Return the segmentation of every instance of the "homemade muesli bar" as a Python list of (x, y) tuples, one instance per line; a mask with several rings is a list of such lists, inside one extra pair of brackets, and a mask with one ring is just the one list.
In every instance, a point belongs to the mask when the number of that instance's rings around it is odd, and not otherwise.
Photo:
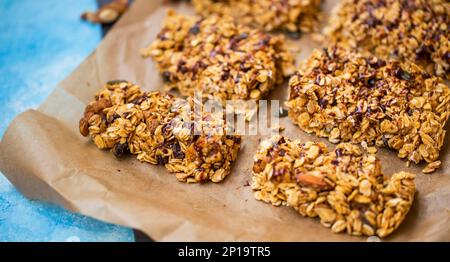
[(416, 63), (424, 68), (430, 73), (449, 78), (450, 70), (450, 2), (446, 0), (344, 0), (334, 16), (330, 20), (325, 32), (331, 40), (349, 47), (371, 52), (378, 57), (386, 59), (393, 58)]
[(320, 13), (321, 0), (292, 0), (288, 1), (282, 0), (198, 0), (192, 0), (196, 12), (205, 17), (214, 14), (227, 15), (232, 16), (241, 23), (268, 31), (273, 31), (277, 30), (286, 31), (293, 37), (299, 37), (301, 32), (310, 32), (317, 29)]
[(259, 99), (267, 95), (269, 91), (282, 82), (285, 78), (294, 72), (294, 63), (292, 55), (288, 53), (284, 45), (284, 38), (280, 36), (272, 36), (257, 29), (252, 29), (246, 26), (236, 24), (231, 17), (221, 17), (214, 15), (204, 19), (180, 15), (170, 10), (162, 28), (157, 38), (149, 47), (142, 50), (144, 57), (151, 56), (156, 63), (162, 75), (165, 85), (168, 89), (177, 88), (183, 96), (193, 95), (195, 91), (201, 91), (206, 98), (214, 98), (221, 101), (233, 99)]
[(143, 92), (138, 86), (126, 81), (113, 81), (106, 84), (95, 96), (95, 100), (87, 105), (84, 115), (79, 124), (80, 132), (84, 137), (90, 135), (97, 147), (101, 149), (111, 149), (117, 158), (129, 153), (136, 155), (138, 160), (156, 165), (164, 165), (169, 172), (175, 173), (178, 180), (190, 183), (209, 181), (220, 182), (230, 173), (231, 167), (237, 156), (241, 142), (241, 136), (226, 133), (227, 127), (223, 114), (218, 114), (203, 112), (201, 104), (192, 98), (182, 99), (158, 92)]
[(375, 156), (376, 148), (370, 148), (366, 151), (361, 150), (358, 146), (348, 143), (340, 143), (334, 151), (329, 151), (325, 144), (318, 142), (302, 142), (298, 140), (293, 141), (281, 136), (275, 136), (262, 142), (254, 158), (252, 186), (255, 198), (276, 206), (285, 205), (292, 207), (304, 216), (319, 218), (322, 225), (331, 229), (334, 233), (345, 232), (351, 235), (362, 236), (360, 235), (386, 237), (399, 227), (409, 211), (414, 199), (415, 189), (415, 175), (404, 172), (395, 173), (389, 178), (382, 174), (380, 162)]
[(349, 141), (355, 143), (365, 142), (369, 145), (392, 148), (398, 152), (398, 156), (418, 164), (423, 160), (431, 164), (423, 170), (426, 174), (432, 172), (441, 164), (437, 160), (444, 141), (445, 132), (444, 127), (450, 113), (450, 91), (440, 78), (432, 76), (414, 64), (394, 62), (390, 62), (370, 56), (366, 56), (334, 46), (321, 51), (315, 50), (310, 58), (305, 61), (301, 68), (290, 80), (289, 87), (290, 91), (288, 105), (290, 118), (304, 131), (328, 138), (333, 143)]

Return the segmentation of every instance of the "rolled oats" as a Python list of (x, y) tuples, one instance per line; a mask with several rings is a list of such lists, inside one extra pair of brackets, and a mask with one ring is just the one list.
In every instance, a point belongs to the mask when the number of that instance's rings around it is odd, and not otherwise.
[(440, 78), (431, 76), (414, 64), (394, 62), (390, 62), (374, 57), (363, 55), (337, 47), (331, 47), (322, 51), (314, 51), (311, 57), (305, 61), (301, 68), (290, 80), (290, 93), (287, 105), (289, 109), (289, 116), (300, 128), (309, 133), (313, 133), (321, 137), (327, 137), (333, 143), (343, 142), (364, 143), (366, 147), (375, 145), (381, 147), (387, 147), (398, 151), (398, 156), (419, 164), (423, 159), (430, 164), (439, 158), (439, 152), (443, 145), (445, 133), (444, 127), (450, 113), (450, 91)]
[(259, 99), (265, 96), (276, 86), (282, 83), (285, 78), (293, 73), (293, 56), (286, 51), (283, 36), (272, 36), (257, 29), (254, 29), (235, 23), (231, 17), (221, 17), (213, 15), (203, 19), (179, 15), (170, 10), (163, 27), (155, 41), (148, 47), (142, 50), (143, 57), (152, 57), (157, 64), (165, 83), (167, 89), (178, 88), (182, 95), (193, 95), (195, 91), (200, 91), (209, 99), (214, 98), (221, 101), (235, 99)]
[[(138, 160), (156, 165), (164, 165), (169, 172), (175, 173), (178, 180), (190, 183), (209, 181), (220, 182), (230, 173), (232, 164), (235, 160), (241, 144), (241, 137), (237, 135), (227, 134), (227, 126), (223, 115), (213, 113), (203, 112), (201, 103), (192, 98), (184, 99), (178, 99), (170, 95), (157, 92), (142, 92), (138, 86), (126, 81), (113, 81), (108, 83), (95, 95), (95, 100), (87, 106), (83, 117), (80, 121), (80, 133), (84, 136), (90, 135), (97, 147), (101, 149), (110, 149), (117, 158), (129, 153), (136, 155)], [(200, 107), (199, 113), (192, 109), (195, 105)]]
[(448, 78), (450, 73), (450, 3), (446, 0), (344, 0), (334, 16), (330, 19), (329, 26), (325, 29), (326, 33), (331, 40), (345, 45), (349, 47), (371, 52), (378, 57), (386, 59), (391, 58), (397, 58), (403, 61), (413, 62), (425, 68), (429, 73), (433, 72), (437, 75)]
[(428, 174), (433, 172), (441, 166), (441, 161), (434, 161), (436, 162), (429, 163), (422, 171), (423, 173)]
[(382, 174), (380, 162), (375, 155), (362, 150), (358, 146), (348, 143), (340, 143), (334, 151), (329, 151), (325, 144), (318, 142), (302, 142), (298, 140), (292, 141), (282, 136), (275, 136), (262, 142), (254, 158), (252, 185), (256, 199), (275, 205), (286, 205), (292, 207), (304, 216), (319, 218), (321, 224), (336, 233), (343, 232), (358, 236), (363, 235), (368, 236), (377, 235), (381, 237), (385, 237), (392, 233), (402, 222), (406, 216), (414, 200), (415, 188), (415, 175), (404, 172), (397, 173), (388, 178)]
[(230, 15), (234, 17), (240, 22), (248, 25), (257, 27), (267, 31), (281, 30), (289, 32), (289, 34), (295, 37), (299, 36), (299, 32), (310, 32), (317, 29), (320, 13), (321, 0), (289, 0), (291, 1), (278, 0), (192, 0), (195, 10), (202, 16), (207, 17), (212, 14)]

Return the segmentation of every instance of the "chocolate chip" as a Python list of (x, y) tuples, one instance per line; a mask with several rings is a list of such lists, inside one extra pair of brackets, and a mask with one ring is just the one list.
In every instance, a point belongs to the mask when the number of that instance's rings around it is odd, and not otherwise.
[(120, 158), (129, 153), (129, 150), (128, 143), (122, 143), (124, 144), (119, 143), (114, 146), (112, 151), (115, 157)]

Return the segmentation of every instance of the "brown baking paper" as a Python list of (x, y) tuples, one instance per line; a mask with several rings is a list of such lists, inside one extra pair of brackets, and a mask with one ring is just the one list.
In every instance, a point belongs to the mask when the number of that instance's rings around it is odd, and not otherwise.
[[(258, 145), (259, 136), (244, 136), (242, 149), (232, 172), (222, 183), (188, 184), (178, 182), (174, 176), (161, 167), (139, 162), (133, 157), (117, 161), (110, 152), (98, 150), (90, 140), (81, 136), (78, 130), (78, 122), (86, 105), (105, 82), (112, 79), (126, 79), (143, 86), (145, 90), (162, 89), (162, 82), (151, 59), (141, 59), (139, 49), (146, 46), (155, 38), (168, 9), (160, 1), (138, 0), (99, 46), (97, 50), (57, 87), (44, 104), (36, 110), (30, 110), (17, 117), (9, 127), (0, 145), (0, 169), (15, 186), (27, 197), (52, 202), (76, 212), (109, 222), (123, 225), (141, 230), (158, 241), (366, 241), (366, 237), (354, 237), (343, 234), (334, 234), (314, 219), (304, 218), (288, 207), (276, 207), (255, 200), (248, 184), (251, 180), (252, 159)], [(417, 174), (417, 193), (415, 202), (405, 221), (396, 232), (386, 239), (390, 241), (450, 241), (450, 175), (449, 136), (441, 153), (442, 167), (433, 175), (424, 175), (420, 171), (423, 166), (406, 167), (405, 162), (396, 157), (396, 152), (381, 149), (379, 155), (382, 161), (385, 174), (406, 170)], [(294, 126), (287, 117), (280, 120), (287, 129), (282, 133), (290, 138), (327, 141), (305, 133)], [(308, 56), (314, 46), (309, 35), (304, 35), (297, 44), (301, 49), (299, 60)], [(182, 13), (193, 14), (192, 8), (186, 2), (171, 6)], [(285, 85), (271, 94), (271, 99), (284, 99), (287, 94)], [(328, 0), (325, 9), (329, 11), (336, 1)]]

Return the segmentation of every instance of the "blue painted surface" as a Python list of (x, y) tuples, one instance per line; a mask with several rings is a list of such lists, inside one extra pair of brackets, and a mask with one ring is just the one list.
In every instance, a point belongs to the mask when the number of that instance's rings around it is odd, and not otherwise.
[[(79, 17), (84, 10), (93, 10), (97, 9), (96, 0), (0, 0), (0, 138), (13, 118), (18, 114), (30, 108), (34, 108), (41, 104), (52, 91), (58, 82), (62, 80), (84, 60), (95, 48), (101, 40), (101, 27), (82, 22)], [(83, 216), (66, 211), (56, 206), (38, 201), (31, 201), (23, 197), (5, 177), (0, 172), (0, 241), (134, 241), (134, 236), (130, 229), (105, 223)]]

